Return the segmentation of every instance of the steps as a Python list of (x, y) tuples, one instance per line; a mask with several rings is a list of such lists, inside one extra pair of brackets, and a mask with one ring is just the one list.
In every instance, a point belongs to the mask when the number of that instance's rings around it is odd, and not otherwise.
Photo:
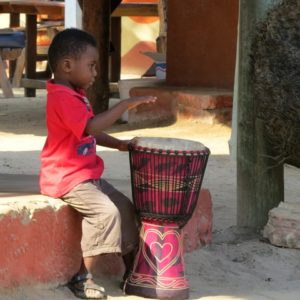
[(152, 105), (142, 105), (128, 112), (128, 123), (142, 123), (162, 121), (192, 120), (207, 124), (226, 123), (231, 123), (232, 102), (233, 96), (231, 91), (227, 90), (223, 90), (199, 88), (175, 87), (161, 85), (157, 86), (142, 86), (130, 88), (130, 96), (141, 96), (150, 95), (158, 97), (156, 103)]

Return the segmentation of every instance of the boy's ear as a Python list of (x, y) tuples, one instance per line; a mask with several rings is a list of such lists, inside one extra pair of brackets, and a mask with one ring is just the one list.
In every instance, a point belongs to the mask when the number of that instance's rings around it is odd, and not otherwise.
[(68, 58), (64, 58), (62, 64), (62, 68), (64, 72), (68, 73), (72, 70), (73, 66), (73, 62), (72, 59)]

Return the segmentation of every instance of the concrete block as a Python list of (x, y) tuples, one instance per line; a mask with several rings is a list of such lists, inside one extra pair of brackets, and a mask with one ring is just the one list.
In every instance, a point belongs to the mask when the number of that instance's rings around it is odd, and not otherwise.
[(0, 286), (4, 287), (15, 286), (40, 282), (44, 283), (49, 282), (64, 282), (77, 271), (80, 264), (80, 238), (81, 234), (80, 219), (78, 215), (70, 208), (61, 201), (38, 195), (24, 196), (16, 197), (2, 198), (0, 208), (0, 250), (1, 254), (0, 259)]
[(278, 207), (274, 208), (269, 211), (269, 217), (268, 222), (263, 231), (263, 236), (269, 240), (271, 244), (278, 246), (292, 248), (300, 249), (300, 203), (291, 203), (281, 202)]
[(151, 121), (171, 120), (171, 121), (192, 119), (197, 120), (203, 123), (211, 124), (220, 123), (227, 123), (231, 121), (232, 103), (232, 92), (227, 90), (222, 90), (198, 88), (189, 88), (161, 86), (155, 87), (135, 87), (130, 90), (130, 96), (139, 96), (152, 95), (158, 97), (157, 102), (153, 105), (143, 105), (139, 106), (135, 109), (129, 111), (128, 120), (129, 123), (138, 123), (153, 120)]
[(212, 239), (213, 216), (212, 209), (212, 202), (211, 195), (208, 189), (202, 189), (200, 192), (199, 198), (194, 212), (191, 218), (188, 222), (184, 227), (182, 231), (182, 235), (184, 248), (184, 252), (191, 252), (211, 243)]
[[(59, 284), (66, 283), (78, 270), (81, 263), (81, 250), (80, 246), (81, 234), (81, 217), (71, 208), (62, 201), (58, 199), (54, 199), (40, 195), (24, 195), (16, 197), (2, 197), (0, 207), (0, 287), (10, 287), (24, 285), (29, 285), (39, 283)], [(119, 274), (123, 269), (121, 258), (111, 254), (100, 259), (98, 268), (99, 272), (109, 275)]]
[(128, 123), (132, 124), (137, 123), (141, 123), (146, 124), (150, 121), (175, 121), (177, 113), (177, 104), (175, 100), (171, 96), (171, 92), (168, 90), (155, 87), (135, 87), (130, 90), (130, 96), (132, 97), (149, 95), (158, 97), (156, 103), (149, 105), (140, 105), (137, 107), (128, 111)]

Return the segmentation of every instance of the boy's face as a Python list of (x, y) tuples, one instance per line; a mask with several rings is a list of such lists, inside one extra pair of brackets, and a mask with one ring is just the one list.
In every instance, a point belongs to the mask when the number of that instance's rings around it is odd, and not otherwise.
[(69, 80), (72, 85), (77, 88), (86, 89), (93, 84), (94, 81), (97, 74), (96, 69), (96, 64), (98, 60), (99, 55), (97, 49), (91, 46), (87, 46), (86, 51), (81, 54), (79, 58), (70, 60)]

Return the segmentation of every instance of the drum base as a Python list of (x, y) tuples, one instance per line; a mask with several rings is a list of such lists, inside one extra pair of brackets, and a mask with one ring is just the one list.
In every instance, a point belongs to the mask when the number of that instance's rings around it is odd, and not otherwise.
[(180, 233), (180, 229), (176, 225), (164, 226), (142, 222), (142, 226), (140, 234), (140, 246), (137, 254), (132, 272), (125, 283), (124, 289), (126, 294), (135, 295), (149, 298), (168, 299), (187, 299), (189, 295), (189, 291), (188, 282), (184, 273), (184, 264), (182, 252), (182, 246)]
[(131, 283), (127, 283), (125, 290), (126, 294), (130, 295), (134, 295), (147, 298), (160, 299), (172, 299), (181, 300), (188, 299), (189, 295), (189, 290), (188, 288), (184, 290), (176, 290), (178, 291), (172, 290), (172, 289), (168, 291), (157, 288), (157, 289), (147, 287), (143, 287), (136, 285), (132, 285)]

